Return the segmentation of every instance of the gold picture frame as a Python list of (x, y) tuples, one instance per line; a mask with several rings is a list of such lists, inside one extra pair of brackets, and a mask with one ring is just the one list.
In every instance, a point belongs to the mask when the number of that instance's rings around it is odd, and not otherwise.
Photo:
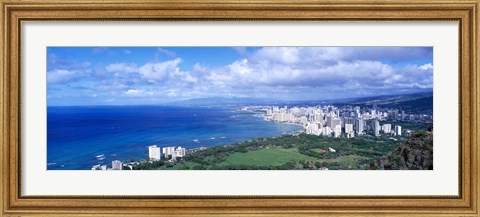
[[(409, 215), (422, 216), (479, 216), (479, 142), (480, 92), (478, 88), (480, 81), (478, 66), (479, 60), (478, 51), (479, 9), (479, 1), (430, 0), (426, 1), (406, 0), (355, 1), (351, 0), (330, 1), (324, 0), (250, 0), (240, 1), (234, 0), (206, 1), (179, 0), (175, 1), (151, 0), (74, 0), (70, 1), (50, 0), (1, 0), (2, 57), (0, 61), (1, 69), (0, 79), (2, 92), (0, 96), (2, 121), (0, 127), (1, 135), (1, 201), (0, 216), (214, 216), (367, 216), (380, 215), (405, 216)], [(83, 22), (94, 21), (117, 22), (140, 21), (163, 21), (302, 21), (306, 22), (317, 21), (339, 22), (348, 21), (390, 22), (443, 21), (454, 21), (459, 23), (460, 84), (460, 141), (459, 195), (453, 196), (260, 196), (75, 196), (22, 196), (21, 191), (21, 161), (20, 112), (22, 107), (20, 90), (21, 72), (21, 26), (23, 22), (50, 21), (74, 21)]]

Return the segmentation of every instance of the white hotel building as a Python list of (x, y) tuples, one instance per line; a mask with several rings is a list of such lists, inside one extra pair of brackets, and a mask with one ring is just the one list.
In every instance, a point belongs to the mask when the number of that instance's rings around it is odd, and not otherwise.
[(163, 148), (162, 150), (165, 157), (172, 155), (173, 152), (175, 152), (175, 147), (163, 147)]
[(176, 148), (174, 146), (172, 147), (165, 147), (163, 148), (163, 152), (166, 158), (168, 156), (172, 156), (172, 159), (175, 159), (177, 157), (184, 157), (186, 154), (186, 149), (180, 146)]
[(160, 147), (155, 146), (157, 145), (153, 145), (148, 147), (149, 149), (149, 159), (152, 160), (160, 160), (161, 158), (161, 156)]
[(402, 132), (402, 130), (401, 126), (397, 125), (395, 127), (395, 131), (394, 129), (395, 136), (401, 136)]

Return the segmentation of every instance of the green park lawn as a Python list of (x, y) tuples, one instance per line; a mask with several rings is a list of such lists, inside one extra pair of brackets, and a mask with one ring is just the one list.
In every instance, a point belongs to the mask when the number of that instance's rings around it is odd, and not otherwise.
[[(290, 162), (296, 162), (300, 161), (311, 162), (339, 163), (347, 166), (354, 167), (362, 160), (369, 159), (366, 157), (355, 155), (348, 155), (325, 159), (319, 159), (299, 153), (298, 148), (271, 148), (245, 152), (245, 153), (238, 152), (230, 155), (223, 161), (215, 165), (220, 166), (228, 166), (232, 165), (237, 166), (241, 165), (250, 166), (280, 166)], [(163, 169), (170, 170), (179, 170), (192, 169), (200, 164), (193, 162), (183, 162)]]
[(260, 166), (279, 166), (291, 161), (297, 161), (301, 160), (306, 161), (313, 161), (317, 160), (316, 158), (301, 154), (298, 151), (298, 149), (294, 148), (287, 149), (283, 148), (272, 148), (268, 149), (262, 149), (254, 151), (250, 151), (245, 153), (235, 153), (227, 157), (224, 162), (219, 163), (219, 165), (237, 165)]

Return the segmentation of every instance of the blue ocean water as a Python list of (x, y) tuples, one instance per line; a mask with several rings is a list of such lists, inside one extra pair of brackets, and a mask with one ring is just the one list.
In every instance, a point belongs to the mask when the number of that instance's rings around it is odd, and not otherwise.
[(270, 137), (298, 131), (302, 127), (294, 125), (270, 122), (254, 116), (250, 113), (241, 112), (233, 108), (212, 108), (203, 107), (197, 108), (185, 107), (143, 106), (101, 106), (83, 107), (48, 107), (47, 118), (47, 170), (68, 170), (89, 169), (96, 164), (105, 164), (110, 165), (112, 160), (120, 160), (125, 161), (130, 159), (141, 160), (148, 156), (148, 146), (155, 144), (161, 147), (168, 146), (181, 146), (188, 149), (228, 144), (244, 141), (260, 137)]

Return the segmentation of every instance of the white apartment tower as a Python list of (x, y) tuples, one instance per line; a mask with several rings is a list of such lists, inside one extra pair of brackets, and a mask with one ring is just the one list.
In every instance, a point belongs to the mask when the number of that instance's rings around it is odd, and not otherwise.
[(383, 124), (382, 127), (382, 131), (385, 133), (391, 133), (391, 124)]
[(347, 136), (347, 138), (351, 138), (355, 136), (354, 135), (353, 124), (347, 124), (346, 122), (345, 127), (345, 133)]
[(374, 136), (378, 137), (379, 135), (380, 137), (380, 127), (379, 122), (380, 121), (376, 120), (374, 122), (374, 128), (373, 126), (374, 130)]
[(345, 133), (348, 134), (351, 132), (353, 132), (353, 124), (346, 123), (345, 126)]
[(341, 125), (336, 125), (333, 131), (334, 133), (334, 137), (336, 138), (340, 137), (341, 133)]
[(161, 158), (161, 156), (160, 147), (155, 146), (157, 145), (151, 145), (153, 146), (149, 146), (149, 159), (152, 160), (160, 160)]
[(162, 150), (165, 157), (166, 157), (170, 155), (173, 155), (171, 154), (175, 151), (175, 147), (164, 147)]
[(355, 122), (355, 131), (357, 134), (358, 135), (362, 135), (364, 130), (364, 123), (362, 118), (358, 119), (356, 119)]
[(401, 136), (402, 131), (401, 126), (397, 125), (395, 127), (394, 134), (395, 132), (395, 136)]

